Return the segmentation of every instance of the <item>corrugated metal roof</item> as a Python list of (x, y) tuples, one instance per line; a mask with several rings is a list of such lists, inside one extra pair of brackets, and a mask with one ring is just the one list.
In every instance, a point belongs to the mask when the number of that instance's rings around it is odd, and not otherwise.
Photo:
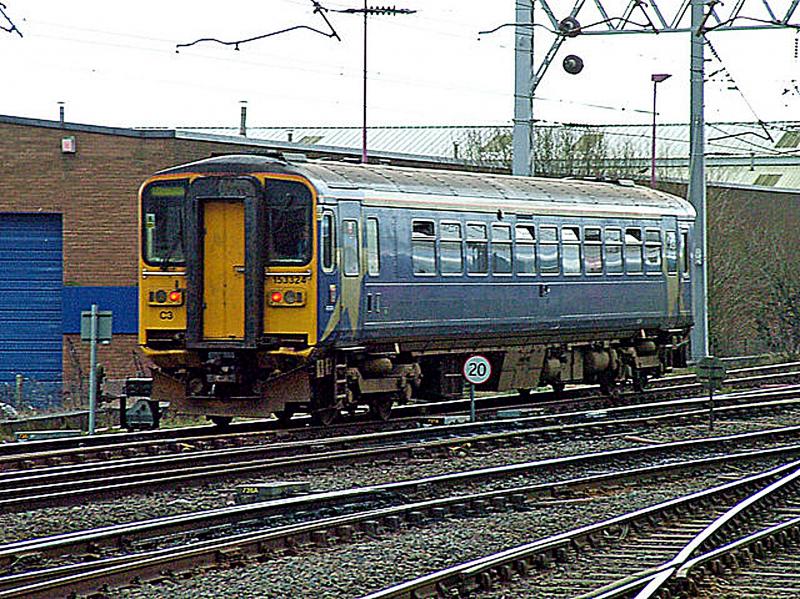
[[(368, 132), (369, 148), (373, 151), (435, 157), (469, 159), (471, 150), (477, 145), (485, 152), (491, 152), (497, 138), (510, 138), (512, 126), (426, 126), (422, 127), (369, 127)], [(773, 122), (769, 123), (708, 123), (706, 127), (707, 156), (790, 156), (800, 158), (800, 122)], [(538, 137), (557, 136), (563, 144), (565, 139), (574, 146), (605, 144), (605, 151), (613, 157), (650, 158), (651, 125), (594, 125), (537, 123), (535, 128)], [(247, 127), (247, 139), (357, 149), (361, 147), (361, 127)], [(685, 124), (659, 124), (657, 128), (659, 158), (689, 157), (689, 126)], [(238, 127), (197, 128), (186, 127), (175, 130), (187, 133), (192, 132), (225, 136), (238, 135)]]

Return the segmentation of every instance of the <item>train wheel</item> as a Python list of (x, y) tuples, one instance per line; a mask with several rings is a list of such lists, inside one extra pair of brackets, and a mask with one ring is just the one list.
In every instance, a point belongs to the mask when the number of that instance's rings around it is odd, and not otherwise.
[(633, 373), (632, 380), (633, 387), (636, 392), (643, 392), (647, 386), (648, 380), (647, 375), (638, 369), (634, 369)]
[(320, 426), (330, 426), (339, 418), (339, 408), (328, 407), (326, 408), (322, 408), (315, 410), (312, 414), (312, 419), (314, 423)]
[(386, 394), (378, 397), (371, 401), (369, 405), (370, 414), (374, 418), (381, 421), (388, 421), (391, 415), (393, 400), (393, 396), (390, 394)]
[(550, 383), (552, 388), (554, 392), (557, 397), (562, 397), (565, 387), (565, 383), (559, 379), (558, 381), (554, 381)]
[(232, 420), (232, 417), (218, 416), (208, 416), (209, 420), (215, 425), (220, 428), (227, 428), (230, 424)]
[(294, 410), (287, 408), (282, 411), (276, 412), (275, 415), (277, 418), (278, 422), (281, 427), (285, 427), (288, 426), (291, 420), (294, 415)]

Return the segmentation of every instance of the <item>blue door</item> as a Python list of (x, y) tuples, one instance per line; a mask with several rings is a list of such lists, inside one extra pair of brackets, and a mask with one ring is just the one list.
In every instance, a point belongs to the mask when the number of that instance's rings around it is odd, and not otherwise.
[(35, 404), (41, 405), (60, 401), (60, 384), (62, 376), (62, 231), (61, 214), (0, 214), (0, 387), (11, 388), (18, 373), (25, 377), (25, 398)]

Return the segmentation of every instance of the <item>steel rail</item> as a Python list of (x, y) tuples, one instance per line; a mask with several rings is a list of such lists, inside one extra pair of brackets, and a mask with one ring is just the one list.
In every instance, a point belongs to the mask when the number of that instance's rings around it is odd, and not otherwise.
[[(115, 433), (111, 435), (97, 435), (93, 437), (68, 438), (4, 444), (0, 446), (0, 457), (20, 453), (27, 453), (33, 451), (50, 451), (80, 447), (86, 448), (104, 445), (108, 451), (110, 440), (122, 443), (165, 441), (180, 442), (189, 437), (199, 438), (220, 437), (267, 430), (276, 431), (276, 420), (260, 420), (232, 424), (230, 433), (221, 433), (219, 429), (212, 425), (200, 425), (187, 427), (128, 433)], [(440, 402), (434, 402), (397, 407), (393, 410), (399, 414), (409, 411), (416, 414), (425, 413), (441, 413), (463, 408), (468, 402), (465, 398)], [(780, 364), (734, 369), (728, 372), (729, 377), (724, 383), (728, 385), (736, 382), (742, 373), (746, 382), (752, 373), (800, 368), (800, 362), (789, 362)], [(684, 382), (692, 382), (691, 386), (698, 387), (694, 373), (651, 380), (653, 384)], [(515, 401), (515, 396), (502, 394), (478, 399), (481, 403), (504, 398)], [(800, 376), (800, 372), (780, 372), (775, 375), (766, 375), (772, 377)], [(345, 428), (353, 424), (342, 424), (318, 430), (333, 432), (340, 428)], [(526, 402), (526, 406), (543, 405)], [(544, 392), (542, 396), (551, 396), (554, 394)], [(60, 415), (53, 415), (57, 421)]]
[[(446, 596), (453, 589), (473, 590), (489, 584), (492, 572), (496, 572), (510, 564), (515, 564), (518, 571), (526, 572), (537, 555), (553, 554), (556, 550), (574, 545), (581, 540), (589, 540), (603, 531), (635, 522), (647, 521), (676, 509), (723, 496), (734, 491), (739, 491), (771, 482), (797, 470), (800, 466), (800, 460), (759, 474), (690, 494), (605, 520), (518, 546), (440, 570), (367, 595), (361, 599), (384, 599)], [(651, 577), (659, 572), (650, 572)]]
[[(602, 421), (473, 435), (467, 438), (460, 437), (345, 449), (326, 449), (321, 452), (285, 457), (262, 457), (256, 459), (248, 455), (244, 461), (194, 465), (177, 462), (181, 457), (149, 458), (150, 470), (127, 473), (123, 464), (118, 466), (123, 472), (113, 475), (119, 469), (113, 464), (98, 464), (90, 467), (86, 472), (97, 477), (88, 479), (80, 478), (81, 470), (57, 468), (55, 472), (45, 472), (43, 477), (37, 479), (37, 472), (0, 477), (0, 508), (8, 511), (82, 501), (89, 497), (110, 496), (156, 486), (171, 486), (266, 471), (279, 471), (346, 461), (355, 462), (367, 460), (383, 455), (412, 454), (419, 450), (432, 451), (462, 445), (467, 442), (474, 444), (495, 442), (520, 437), (532, 437), (537, 439), (551, 435), (564, 435), (622, 425), (647, 424), (678, 418), (705, 417), (703, 409), (675, 414), (650, 415), (632, 419)], [(694, 439), (592, 454), (604, 458), (614, 454), (625, 455), (629, 452), (659, 452), (713, 444), (798, 435), (800, 425), (728, 436)], [(570, 456), (553, 463), (559, 464), (570, 463), (576, 456)], [(733, 410), (747, 409), (740, 405), (727, 408)], [(755, 404), (757, 409), (764, 409), (764, 404)], [(590, 458), (577, 456), (579, 462)], [(785, 399), (777, 405), (786, 406)], [(268, 448), (261, 449), (268, 454)]]
[[(607, 408), (600, 410), (588, 410), (528, 416), (512, 419), (503, 419), (419, 428), (356, 434), (319, 439), (311, 443), (307, 441), (287, 441), (274, 443), (270, 446), (276, 452), (282, 449), (354, 443), (362, 444), (371, 441), (399, 440), (405, 438), (418, 440), (428, 437), (438, 437), (448, 434), (476, 434), (487, 431), (520, 427), (540, 423), (561, 424), (584, 421), (599, 414), (614, 415), (651, 410), (655, 411), (695, 405), (704, 407), (706, 398), (687, 398), (673, 400)], [(717, 406), (721, 408), (730, 403), (745, 400), (749, 397), (772, 398), (800, 396), (800, 385), (777, 390), (749, 391), (719, 395)], [(69, 461), (79, 460), (82, 466), (92, 454), (97, 459), (106, 457), (106, 451), (114, 447), (101, 446), (88, 454), (86, 449), (69, 449), (39, 457), (46, 460)], [(0, 457), (0, 482), (5, 477), (14, 475), (14, 471), (23, 469), (32, 473), (31, 462), (37, 456), (23, 455), (12, 457)], [(34, 471), (42, 473), (64, 471), (76, 468), (72, 463), (61, 466), (40, 467)], [(204, 438), (184, 439), (178, 447), (191, 448), (193, 443), (204, 445), (208, 440)], [(203, 449), (186, 454), (178, 454), (185, 463), (194, 459), (190, 455), (197, 455), (199, 460), (212, 453), (202, 454)], [(218, 451), (229, 451), (231, 456), (236, 451), (251, 451), (258, 452), (257, 445), (247, 445), (243, 448), (230, 447)], [(147, 445), (137, 445), (124, 448), (131, 452), (152, 449)], [(112, 464), (133, 463), (134, 458), (128, 458), (128, 463), (117, 457)], [(242, 444), (246, 441), (242, 436), (234, 435), (235, 440)], [(167, 460), (168, 455), (160, 455), (149, 459)], [(765, 402), (763, 407), (770, 407)], [(228, 439), (220, 437), (219, 441)]]
[[(461, 513), (471, 506), (474, 512), (481, 511), (490, 505), (497, 509), (497, 499), (502, 498), (506, 504), (522, 507), (528, 502), (563, 489), (596, 486), (604, 482), (634, 479), (639, 480), (671, 470), (704, 468), (711, 464), (765, 457), (760, 451), (680, 462), (665, 466), (654, 466), (561, 481), (415, 502), (402, 505), (374, 509), (261, 531), (237, 534), (225, 539), (191, 543), (185, 547), (154, 550), (141, 553), (49, 568), (0, 577), (0, 598), (24, 596), (29, 597), (44, 596), (58, 589), (77, 591), (96, 590), (92, 585), (139, 576), (157, 566), (174, 568), (176, 563), (197, 567), (198, 563), (215, 562), (217, 555), (255, 545), (260, 553), (266, 547), (285, 546), (289, 539), (307, 538), (312, 532), (323, 532), (316, 540), (325, 544), (331, 532), (346, 526), (359, 526), (369, 522), (393, 522), (393, 529), (399, 525), (398, 516), (410, 520), (412, 515), (437, 514), (437, 520), (461, 505)], [(177, 516), (54, 536), (0, 546), (0, 561), (8, 565), (29, 555), (53, 555), (53, 549), (73, 553), (82, 546), (115, 543), (123, 544), (123, 537), (134, 535), (141, 540), (144, 534), (161, 536), (176, 530), (185, 531), (190, 520), (191, 524), (216, 525), (215, 514), (223, 515), (225, 522), (243, 514), (254, 520), (256, 513), (309, 505), (337, 498), (337, 492), (288, 500), (268, 502), (191, 514), (185, 517)], [(348, 490), (345, 499), (375, 496), (397, 488), (389, 484)], [(544, 544), (548, 550), (569, 545), (568, 539), (559, 539), (554, 543)], [(423, 479), (405, 483), (414, 487), (430, 483)], [(718, 488), (729, 489), (733, 483), (728, 483)], [(800, 452), (800, 446), (794, 446), (791, 451)]]

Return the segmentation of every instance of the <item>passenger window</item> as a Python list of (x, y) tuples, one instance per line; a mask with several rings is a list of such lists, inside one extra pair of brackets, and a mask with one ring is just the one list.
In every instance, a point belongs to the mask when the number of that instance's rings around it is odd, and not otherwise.
[(661, 231), (649, 229), (645, 231), (645, 270), (649, 273), (661, 273), (662, 258), (661, 253), (662, 249), (661, 238)]
[(367, 271), (370, 276), (378, 276), (380, 273), (380, 244), (378, 222), (377, 218), (368, 218), (366, 222), (367, 229), (366, 232), (366, 243)]
[(607, 228), (605, 231), (605, 254), (606, 272), (612, 274), (623, 273), (622, 242), (621, 229)]
[(558, 231), (556, 227), (544, 226), (539, 228), (540, 238), (539, 254), (540, 266), (540, 272), (544, 275), (551, 275), (560, 273), (559, 265), (558, 242)]
[(536, 271), (536, 248), (535, 243), (536, 237), (534, 225), (517, 225), (515, 231), (516, 235), (515, 256), (517, 272), (520, 275), (535, 275)]
[(690, 255), (691, 253), (689, 243), (689, 233), (685, 230), (681, 230), (681, 235), (682, 267), (682, 273), (688, 277), (690, 274)]
[(343, 271), (345, 276), (358, 276), (360, 273), (359, 250), (359, 226), (357, 220), (343, 220), (342, 248), (343, 254)]
[(665, 236), (665, 258), (666, 260), (668, 273), (677, 273), (678, 266), (678, 262), (677, 258), (678, 254), (677, 241), (677, 235), (675, 231), (666, 231)]
[(581, 274), (580, 242), (580, 229), (577, 227), (562, 227), (562, 258), (563, 272), (568, 275)]
[(467, 238), (467, 274), (488, 274), (488, 250), (487, 229), (485, 224), (466, 224)]
[(442, 222), (440, 225), (440, 268), (443, 275), (463, 274), (463, 266), (462, 228), (460, 223), (454, 223)]
[(625, 230), (625, 256), (626, 272), (631, 273), (642, 273), (642, 234), (641, 229), (635, 228), (629, 228)]
[(491, 228), (492, 230), (492, 270), (494, 274), (512, 274), (512, 257), (511, 230), (510, 226), (506, 225), (493, 224)]
[(332, 213), (325, 212), (321, 224), (321, 258), (323, 271), (330, 272), (334, 270), (334, 249), (335, 245), (334, 232), (334, 218)]
[(601, 232), (600, 227), (587, 227), (584, 231), (584, 262), (586, 274), (598, 274), (602, 273), (602, 255)]
[(412, 226), (412, 257), (413, 271), (415, 275), (434, 275), (436, 272), (435, 268), (436, 264), (435, 241), (435, 226), (433, 221), (413, 221)]

